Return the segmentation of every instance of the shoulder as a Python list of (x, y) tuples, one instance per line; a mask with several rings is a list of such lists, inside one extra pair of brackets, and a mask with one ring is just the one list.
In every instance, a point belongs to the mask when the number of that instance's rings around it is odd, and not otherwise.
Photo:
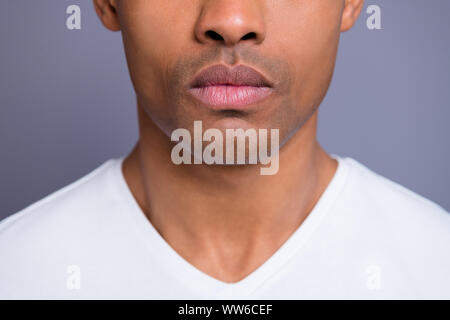
[(391, 284), (398, 283), (398, 279), (403, 279), (402, 289), (409, 288), (408, 295), (416, 291), (424, 297), (448, 297), (450, 293), (448, 289), (450, 282), (450, 251), (448, 247), (450, 243), (450, 214), (439, 205), (408, 189), (374, 172), (352, 158), (343, 158), (342, 162), (349, 170), (345, 187), (336, 203), (336, 207), (340, 213), (333, 221), (343, 229), (348, 231), (347, 237), (354, 243), (353, 254), (364, 257), (363, 261), (375, 261), (377, 265), (382, 265), (386, 275), (390, 279)]
[(434, 224), (450, 229), (450, 214), (440, 206), (432, 201), (393, 181), (373, 171), (354, 159), (350, 158), (345, 158), (341, 160), (349, 167), (348, 187), (354, 202), (360, 206), (365, 206), (371, 209), (370, 211), (388, 218), (397, 219), (401, 219), (405, 222), (424, 222)]
[(35, 298), (72, 297), (77, 292), (67, 291), (66, 284), (68, 273), (74, 271), (73, 266), (94, 270), (94, 268), (107, 269), (111, 261), (101, 257), (105, 249), (120, 247), (120, 243), (114, 242), (115, 236), (123, 233), (122, 213), (118, 185), (121, 159), (110, 159), (83, 177), (2, 221), (0, 225), (0, 291), (0, 298)]
[(107, 161), (89, 173), (70, 184), (48, 195), (42, 199), (30, 205), (0, 222), (0, 238), (14, 234), (29, 234), (35, 229), (43, 229), (50, 228), (56, 225), (63, 226), (62, 222), (69, 220), (75, 220), (81, 218), (89, 212), (95, 211), (95, 207), (102, 204), (100, 200), (107, 191), (110, 172), (117, 160), (112, 159)]
[(100, 233), (105, 227), (104, 221), (107, 221), (108, 206), (113, 205), (109, 199), (114, 198), (111, 194), (111, 171), (117, 160), (111, 159), (80, 179), (34, 203), (22, 210), (3, 220), (0, 224), (0, 257), (9, 263), (2, 263), (0, 278), (4, 276), (18, 272), (19, 264), (32, 264), (46, 267), (42, 265), (55, 263), (54, 259), (59, 259), (70, 254), (81, 250), (84, 239), (91, 239)]

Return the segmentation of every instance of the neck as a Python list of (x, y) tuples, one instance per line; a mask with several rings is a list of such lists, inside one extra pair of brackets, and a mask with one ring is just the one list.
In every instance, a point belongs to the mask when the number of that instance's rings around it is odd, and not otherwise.
[[(330, 181), (336, 169), (336, 162), (325, 153), (316, 140), (317, 113), (313, 115), (294, 136), (281, 148), (279, 156), (279, 170), (277, 174), (270, 176), (259, 175), (259, 166), (221, 166), (193, 165), (175, 166), (170, 159), (171, 141), (144, 113), (139, 111), (140, 140), (129, 156), (125, 159), (123, 169), (125, 178), (140, 207), (156, 229), (171, 246), (187, 260), (196, 261), (199, 268), (227, 281), (231, 281), (242, 278), (277, 250), (302, 223), (314, 206)], [(225, 266), (230, 258), (240, 262), (234, 266)], [(205, 264), (205, 256), (210, 263)]]

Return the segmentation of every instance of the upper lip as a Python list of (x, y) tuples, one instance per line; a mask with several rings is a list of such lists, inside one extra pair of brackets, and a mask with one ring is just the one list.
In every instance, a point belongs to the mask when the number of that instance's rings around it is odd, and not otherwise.
[(191, 83), (191, 87), (196, 88), (218, 85), (248, 86), (259, 87), (272, 87), (272, 83), (263, 75), (255, 69), (245, 65), (238, 65), (234, 67), (228, 67), (222, 64), (218, 64), (209, 67), (199, 72)]

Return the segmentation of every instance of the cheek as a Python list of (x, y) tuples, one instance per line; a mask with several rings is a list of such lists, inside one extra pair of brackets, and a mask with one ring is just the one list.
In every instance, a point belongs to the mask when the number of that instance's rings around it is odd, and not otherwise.
[(299, 105), (307, 113), (309, 109), (317, 107), (325, 94), (330, 82), (333, 73), (340, 33), (339, 29), (340, 23), (340, 19), (339, 10), (335, 8), (332, 9), (323, 4), (330, 3), (319, 0), (308, 6), (303, 6), (285, 13), (283, 23), (277, 21), (277, 34), (283, 35), (275, 39), (280, 54), (285, 57), (286, 61), (290, 61), (293, 79), (292, 84), (292, 94)]
[[(177, 19), (175, 14), (168, 15), (167, 12), (180, 12), (174, 8), (168, 8), (167, 5), (155, 4), (150, 8), (147, 7), (156, 1), (148, 1), (134, 0), (134, 5), (128, 5), (121, 16), (122, 32), (124, 44), (132, 80), (136, 90), (137, 94), (141, 96), (153, 104), (159, 104), (164, 103), (165, 93), (167, 93), (166, 78), (166, 70), (171, 66), (171, 61), (175, 61), (177, 56), (181, 55), (183, 46), (182, 42), (190, 39), (187, 33), (189, 28), (185, 26), (183, 21), (179, 20), (175, 23)], [(165, 3), (170, 3), (170, 1), (165, 1)]]

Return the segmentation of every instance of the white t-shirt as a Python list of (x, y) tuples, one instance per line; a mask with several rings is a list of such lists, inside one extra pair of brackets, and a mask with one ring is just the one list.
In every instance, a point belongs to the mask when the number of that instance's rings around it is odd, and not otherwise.
[(244, 279), (232, 284), (220, 281), (202, 272), (181, 257), (160, 235), (141, 211), (127, 185), (121, 170), (123, 158), (109, 160), (88, 175), (4, 220), (0, 225), (0, 298), (45, 299), (319, 299), (369, 299), (450, 298), (450, 215), (439, 206), (376, 174), (351, 158), (334, 157), (340, 162), (335, 176), (306, 220), (270, 259)]

